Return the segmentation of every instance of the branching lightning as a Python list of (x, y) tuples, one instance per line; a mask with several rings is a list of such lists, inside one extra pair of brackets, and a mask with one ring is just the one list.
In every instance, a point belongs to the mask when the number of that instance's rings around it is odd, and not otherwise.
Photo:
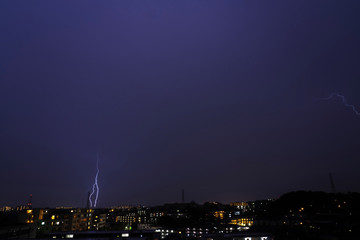
[(341, 99), (344, 106), (352, 109), (352, 110), (356, 115), (360, 116), (360, 112), (356, 109), (354, 105), (348, 104), (344, 96), (340, 94), (336, 93), (332, 93), (329, 97), (323, 98), (319, 98), (315, 100), (329, 100), (335, 97), (337, 97)]
[[(90, 195), (89, 196), (90, 208), (95, 207), (97, 206), (97, 202), (99, 193), (98, 178), (99, 172), (99, 152), (97, 155), (97, 170), (95, 178), (95, 181), (93, 185), (92, 186), (92, 191)], [(93, 203), (92, 199), (92, 196), (95, 194), (95, 198)], [(96, 192), (96, 195), (95, 193)]]

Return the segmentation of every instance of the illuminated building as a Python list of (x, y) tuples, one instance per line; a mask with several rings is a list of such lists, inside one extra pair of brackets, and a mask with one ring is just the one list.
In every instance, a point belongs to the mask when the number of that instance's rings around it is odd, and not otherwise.
[(61, 208), (53, 209), (39, 209), (39, 213), (37, 218), (35, 220), (37, 221), (38, 231), (41, 233), (57, 232), (68, 231), (86, 231), (91, 228), (92, 220), (92, 216), (91, 214), (93, 210), (89, 211), (88, 209), (81, 209), (65, 208)]
[(9, 206), (2, 206), (4, 207), (0, 208), (0, 212), (5, 212), (14, 210), (13, 209), (13, 208)]
[(186, 228), (185, 231), (185, 236), (188, 237), (202, 237), (204, 234), (208, 234), (209, 233), (209, 229), (207, 228)]
[(127, 229), (131, 227), (137, 220), (136, 213), (133, 213), (125, 212), (120, 215), (116, 216), (116, 222), (121, 223), (124, 225), (125, 229)]
[(237, 219), (232, 219), (230, 223), (231, 224), (232, 224), (244, 227), (249, 227), (253, 226), (253, 220), (248, 218), (241, 218)]
[(232, 207), (236, 207), (238, 209), (243, 209), (241, 210), (248, 208), (249, 204), (246, 202), (231, 202), (230, 205)]
[(16, 211), (21, 211), (29, 209), (29, 206), (25, 205), (21, 205), (21, 206), (16, 207)]
[(107, 214), (105, 213), (100, 214), (96, 213), (96, 215), (94, 212), (94, 215), (92, 219), (92, 224), (91, 229), (94, 230), (102, 230), (106, 228), (106, 224)]
[[(85, 231), (89, 229), (91, 222), (92, 221), (88, 221), (91, 220), (91, 211), (90, 213), (88, 209), (77, 209), (72, 211), (72, 225), (71, 227), (72, 231)], [(88, 223), (90, 222), (90, 224)]]
[(217, 211), (213, 213), (214, 217), (218, 218), (222, 220), (224, 219), (224, 211)]
[(34, 210), (31, 209), (27, 210), (27, 218), (26, 223), (34, 223), (34, 216), (33, 211)]

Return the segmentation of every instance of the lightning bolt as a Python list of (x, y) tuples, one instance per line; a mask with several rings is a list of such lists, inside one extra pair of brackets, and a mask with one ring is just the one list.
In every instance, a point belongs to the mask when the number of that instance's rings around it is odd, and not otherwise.
[[(92, 186), (92, 191), (90, 195), (89, 196), (90, 207), (93, 208), (91, 207), (95, 207), (97, 206), (97, 202), (99, 193), (98, 178), (99, 172), (99, 152), (97, 155), (97, 170), (95, 178), (95, 181), (93, 185)], [(91, 200), (93, 195), (94, 195), (95, 191), (96, 193), (94, 202)]]
[(89, 196), (90, 208), (94, 207), (93, 206), (93, 203), (91, 199), (93, 194), (94, 194), (95, 189), (95, 185), (92, 186), (92, 191), (90, 195)]
[(352, 109), (352, 110), (356, 115), (360, 116), (360, 112), (356, 109), (354, 105), (348, 104), (344, 96), (340, 94), (336, 93), (332, 93), (329, 97), (323, 98), (319, 98), (315, 100), (329, 100), (335, 97), (339, 98), (341, 99), (344, 106)]
[(95, 183), (94, 184), (96, 187), (96, 199), (95, 197), (94, 207), (96, 207), (99, 193), (98, 179), (99, 169), (99, 152), (97, 155), (97, 171), (95, 179)]

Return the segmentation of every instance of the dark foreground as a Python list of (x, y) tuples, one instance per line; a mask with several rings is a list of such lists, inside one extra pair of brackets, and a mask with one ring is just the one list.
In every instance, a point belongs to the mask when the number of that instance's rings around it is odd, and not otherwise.
[(247, 202), (234, 202), (227, 205), (216, 202), (208, 202), (200, 205), (193, 202), (169, 204), (154, 207), (134, 206), (121, 206), (104, 209), (76, 208), (68, 208), (62, 207), (54, 209), (49, 208), (33, 209), (25, 206), (15, 209), (8, 207), (0, 213), (0, 239), (27, 239), (31, 238), (46, 239), (142, 239), (200, 239), (213, 240), (220, 239), (243, 240), (263, 240), (282, 239), (291, 240), (332, 239), (337, 240), (360, 239), (360, 193), (335, 194), (320, 192), (311, 192), (299, 191), (285, 194), (278, 199)]

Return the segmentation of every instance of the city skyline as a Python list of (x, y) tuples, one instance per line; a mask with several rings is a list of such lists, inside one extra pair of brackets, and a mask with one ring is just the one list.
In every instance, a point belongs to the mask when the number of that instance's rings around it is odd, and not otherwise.
[(95, 238), (110, 239), (115, 238), (128, 239), (133, 237), (148, 239), (206, 239), (213, 236), (219, 239), (232, 239), (236, 237), (243, 240), (289, 239), (294, 237), (304, 239), (319, 239), (323, 236), (342, 237), (339, 239), (354, 239), (359, 236), (358, 223), (359, 212), (357, 207), (360, 197), (360, 193), (332, 193), (297, 191), (284, 194), (278, 199), (261, 200), (249, 202), (233, 202), (229, 204), (221, 204), (217, 202), (207, 202), (203, 204), (198, 204), (193, 202), (165, 204), (151, 207), (147, 206), (116, 206), (109, 208), (76, 208), (68, 207), (46, 208), (32, 208), (30, 203), (23, 208), (10, 209), (10, 207), (0, 208), (0, 223), (2, 227), (1, 238), (34, 238), (38, 239), (69, 238)]
[[(357, 113), (360, 108), (360, 74), (358, 65), (360, 53), (360, 2), (328, 0), (312, 1), (184, 1), (118, 2), (78, 1), (74, 2), (42, 1), (0, 1), (0, 26), (2, 30), (0, 68), (0, 160), (0, 206), (24, 204), (32, 193), (34, 206), (85, 206), (88, 194), (94, 186), (99, 187), (98, 206), (112, 206), (120, 203), (152, 206), (181, 200), (181, 192), (184, 188), (187, 202), (217, 201), (224, 203), (272, 198), (276, 198), (287, 192), (302, 190), (331, 192), (330, 172), (338, 192), (360, 192), (359, 158), (360, 118)], [(101, 159), (97, 173), (96, 156), (99, 151)]]

